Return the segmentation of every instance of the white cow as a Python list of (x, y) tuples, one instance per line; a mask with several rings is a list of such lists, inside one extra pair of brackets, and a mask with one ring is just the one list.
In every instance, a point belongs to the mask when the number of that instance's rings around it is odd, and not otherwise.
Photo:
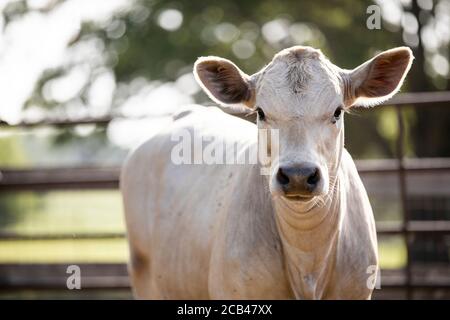
[[(398, 91), (411, 65), (413, 57), (410, 49), (405, 47), (385, 51), (353, 70), (343, 70), (332, 64), (318, 49), (297, 46), (282, 51), (258, 73), (248, 76), (229, 60), (213, 57), (199, 58), (194, 67), (194, 74), (202, 87), (214, 101), (224, 106), (248, 108), (258, 113), (257, 125), (227, 114), (218, 109), (194, 106), (176, 115), (170, 126), (146, 142), (131, 154), (123, 169), (121, 180), (131, 258), (130, 270), (133, 289), (137, 298), (190, 299), (367, 299), (371, 296), (378, 263), (376, 231), (370, 203), (351, 157), (344, 147), (344, 113), (352, 107), (374, 105), (389, 98)], [(236, 152), (240, 157), (247, 152), (264, 149), (270, 156), (269, 175), (261, 175), (261, 163), (233, 164), (180, 164), (174, 159), (181, 142), (173, 137), (197, 133), (214, 139), (208, 147), (224, 145), (239, 143)], [(279, 139), (270, 139), (266, 145), (258, 138), (258, 128), (277, 129)]]

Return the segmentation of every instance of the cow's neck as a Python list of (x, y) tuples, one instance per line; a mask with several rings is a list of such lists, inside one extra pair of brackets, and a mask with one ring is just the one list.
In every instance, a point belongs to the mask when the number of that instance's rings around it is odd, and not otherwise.
[[(326, 291), (328, 282), (331, 278), (336, 256), (336, 250), (338, 242), (341, 217), (339, 208), (340, 204), (340, 200), (338, 196), (334, 196), (322, 206), (316, 206), (305, 212), (300, 211), (296, 206), (282, 199), (278, 199), (274, 201), (276, 213), (277, 226), (283, 246), (284, 259), (292, 289), (297, 298), (306, 298), (311, 299), (322, 298)], [(338, 185), (333, 193), (340, 194), (339, 186)]]
[(292, 290), (297, 298), (315, 299), (326, 298), (327, 290), (331, 282), (333, 268), (335, 264), (342, 217), (342, 212), (341, 208), (343, 195), (340, 187), (339, 166), (341, 154), (337, 166), (333, 171), (335, 179), (330, 182), (330, 194), (323, 203), (298, 203), (279, 198), (274, 199), (274, 204), (277, 226), (283, 246), (284, 259)]

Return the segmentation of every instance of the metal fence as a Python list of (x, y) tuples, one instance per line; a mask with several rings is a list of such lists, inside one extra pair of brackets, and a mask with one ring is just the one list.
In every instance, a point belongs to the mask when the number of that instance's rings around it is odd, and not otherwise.
[[(450, 159), (404, 159), (405, 126), (402, 108), (406, 106), (417, 108), (432, 104), (450, 103), (450, 92), (401, 93), (389, 101), (386, 106), (395, 108), (396, 112), (399, 132), (396, 147), (396, 159), (382, 160), (356, 161), (358, 170), (363, 180), (381, 176), (397, 179), (402, 215), (402, 223), (395, 225), (377, 224), (378, 235), (400, 235), (405, 239), (407, 260), (405, 269), (392, 271), (381, 270), (383, 287), (405, 290), (407, 299), (413, 298), (415, 290), (441, 289), (450, 291), (450, 266), (445, 264), (430, 273), (414, 270), (411, 252), (413, 251), (413, 237), (418, 234), (433, 237), (450, 235), (450, 220), (418, 221), (411, 219), (411, 203), (408, 198), (408, 176), (416, 174), (450, 174)], [(0, 192), (67, 190), (86, 189), (118, 189), (120, 167), (80, 167), (73, 168), (0, 169)], [(65, 271), (63, 264), (0, 264), (0, 290), (48, 289), (57, 289), (61, 290), (65, 288)], [(88, 270), (88, 276), (84, 282), (83, 289), (127, 289), (129, 286), (125, 264), (84, 264), (82, 270)], [(0, 128), (15, 128), (24, 129), (42, 126), (63, 127), (85, 124), (107, 125), (114, 119), (122, 117), (122, 115), (113, 115), (101, 118), (63, 119), (49, 119), (38, 122), (24, 122), (12, 125), (0, 121)], [(44, 234), (26, 235), (3, 231), (0, 235), (0, 241), (21, 240), (90, 239), (101, 239), (124, 238), (124, 233), (80, 234)], [(251, 117), (242, 117), (247, 120), (254, 121)]]

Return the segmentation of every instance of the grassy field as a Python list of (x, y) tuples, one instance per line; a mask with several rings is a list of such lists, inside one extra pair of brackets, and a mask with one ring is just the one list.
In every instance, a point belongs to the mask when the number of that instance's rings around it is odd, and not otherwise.
[(19, 194), (17, 200), (20, 205), (20, 218), (6, 230), (15, 232), (28, 234), (45, 233), (70, 233), (109, 232), (120, 232), (124, 230), (124, 222), (122, 212), (122, 204), (119, 191), (108, 190), (104, 191), (93, 191), (62, 191), (37, 194), (23, 193)]
[[(23, 212), (18, 220), (7, 227), (6, 231), (11, 231), (23, 234), (46, 234), (65, 233), (74, 235), (78, 233), (117, 232), (124, 232), (124, 225), (121, 199), (118, 191), (65, 191), (40, 194), (31, 202), (29, 193), (20, 195), (24, 200), (19, 207)], [(127, 262), (128, 250), (125, 239), (102, 239), (88, 240), (75, 238), (67, 240), (50, 240), (0, 241), (0, 263), (42, 263), (59, 262), (64, 263), (81, 262)], [(400, 237), (384, 237), (379, 239), (380, 264), (382, 268), (399, 268), (404, 266), (406, 261), (406, 255), (404, 243)]]

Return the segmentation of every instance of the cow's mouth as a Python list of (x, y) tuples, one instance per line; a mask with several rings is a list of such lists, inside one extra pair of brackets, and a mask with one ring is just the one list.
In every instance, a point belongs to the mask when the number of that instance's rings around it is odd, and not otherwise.
[(297, 201), (306, 202), (311, 200), (314, 196), (310, 196), (296, 195), (284, 195), (285, 198), (291, 201)]

